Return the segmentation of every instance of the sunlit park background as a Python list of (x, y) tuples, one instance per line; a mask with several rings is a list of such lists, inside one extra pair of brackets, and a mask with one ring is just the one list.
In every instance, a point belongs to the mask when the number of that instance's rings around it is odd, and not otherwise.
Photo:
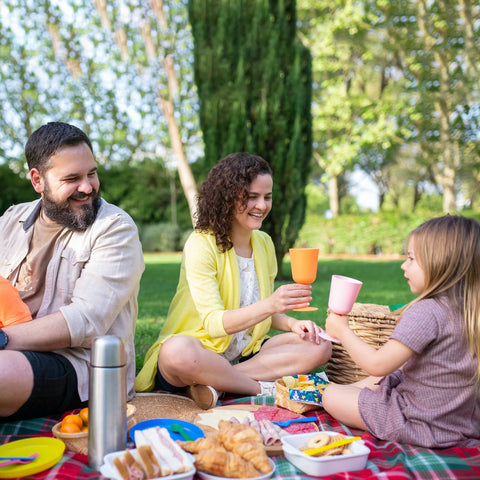
[[(327, 0), (0, 0), (0, 214), (10, 205), (36, 198), (29, 182), (23, 149), (28, 136), (46, 121), (59, 120), (75, 124), (87, 132), (94, 144), (104, 198), (128, 211), (138, 225), (147, 263), (140, 294), (139, 340), (149, 344), (156, 335), (176, 286), (180, 259), (179, 253), (191, 229), (196, 191), (211, 166), (228, 153), (245, 150), (261, 155), (271, 164), (274, 174), (274, 207), (264, 228), (274, 240), (281, 281), (289, 280), (288, 248), (294, 245), (319, 247), (322, 254), (354, 254), (353, 259), (321, 258), (313, 295), (320, 308), (317, 320), (321, 322), (326, 302), (327, 280), (333, 271), (367, 279), (358, 300), (385, 304), (407, 302), (411, 297), (399, 267), (408, 232), (425, 219), (450, 212), (480, 217), (480, 137), (480, 5), (470, 0)], [(359, 260), (365, 254), (373, 255), (374, 260)]]

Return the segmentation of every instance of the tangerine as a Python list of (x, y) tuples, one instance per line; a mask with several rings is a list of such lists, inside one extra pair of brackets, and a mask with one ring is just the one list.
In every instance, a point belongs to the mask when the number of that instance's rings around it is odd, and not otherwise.
[(81, 432), (80, 428), (77, 424), (71, 423), (66, 423), (61, 425), (60, 430), (63, 433), (79, 433)]
[(81, 429), (80, 431), (83, 432), (88, 432), (88, 425), (84, 425)]
[(79, 415), (83, 422), (83, 425), (88, 425), (88, 407), (84, 407), (86, 408), (81, 409), (79, 413)]
[(79, 415), (74, 414), (70, 414), (65, 416), (62, 420), (62, 426), (68, 424), (73, 424), (77, 426), (79, 430), (83, 427), (83, 422)]

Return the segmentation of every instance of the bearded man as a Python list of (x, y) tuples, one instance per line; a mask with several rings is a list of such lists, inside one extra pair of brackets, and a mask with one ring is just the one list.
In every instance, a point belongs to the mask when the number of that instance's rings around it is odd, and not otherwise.
[(92, 340), (99, 335), (115, 335), (125, 340), (127, 360), (127, 399), (132, 398), (135, 373), (134, 333), (138, 309), (137, 299), (144, 262), (136, 225), (128, 214), (101, 198), (97, 167), (90, 140), (84, 132), (76, 127), (62, 122), (51, 122), (39, 128), (28, 139), (25, 150), (32, 186), (40, 196), (39, 200), (10, 207), (0, 218), (0, 274), (11, 282), (29, 308), (33, 319), (29, 322), (0, 328), (0, 422), (57, 414), (88, 405), (88, 368)]

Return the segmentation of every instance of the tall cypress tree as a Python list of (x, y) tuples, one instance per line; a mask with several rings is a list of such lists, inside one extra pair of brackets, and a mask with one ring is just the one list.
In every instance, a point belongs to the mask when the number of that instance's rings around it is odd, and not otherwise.
[(311, 85), (311, 58), (309, 50), (302, 45), (297, 36), (296, 25), (296, 0), (189, 0), (189, 14), (194, 40), (195, 80), (200, 98), (200, 122), (205, 144), (205, 165), (207, 170), (228, 153), (246, 151), (262, 156), (270, 163), (274, 176), (273, 209), (264, 227), (274, 240), (280, 277), (283, 256), (296, 239), (305, 217), (306, 199), (304, 191), (309, 171), (312, 152)]

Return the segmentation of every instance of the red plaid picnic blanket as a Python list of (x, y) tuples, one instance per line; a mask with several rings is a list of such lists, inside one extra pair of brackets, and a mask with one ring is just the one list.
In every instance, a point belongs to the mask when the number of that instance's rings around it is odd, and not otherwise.
[[(308, 412), (308, 416), (317, 416), (320, 430), (335, 431), (346, 435), (361, 436), (367, 447), (371, 449), (365, 469), (356, 471), (339, 473), (321, 478), (325, 480), (370, 480), (377, 479), (400, 480), (440, 480), (473, 479), (480, 480), (480, 448), (429, 449), (391, 442), (381, 441), (368, 433), (347, 427), (336, 420), (321, 409)], [(276, 465), (275, 478), (283, 480), (290, 480), (316, 478), (305, 474), (298, 470), (283, 457), (276, 457), (275, 461)], [(253, 397), (249, 398), (224, 400), (223, 404), (233, 404), (244, 403), (268, 405), (274, 405), (274, 397)]]
[[(323, 477), (324, 480), (370, 480), (377, 479), (400, 480), (440, 480), (473, 479), (480, 480), (480, 448), (427, 449), (398, 443), (381, 441), (367, 433), (346, 427), (327, 414), (322, 408), (307, 414), (317, 416), (320, 429), (334, 431), (348, 435), (360, 435), (371, 451), (365, 470), (341, 473)], [(54, 467), (30, 477), (23, 477), (38, 480), (57, 479), (61, 480), (90, 479), (105, 479), (102, 475), (88, 467), (88, 457), (65, 450), (63, 457)], [(52, 437), (51, 428), (60, 419), (48, 417), (18, 422), (0, 424), (0, 444), (34, 436)], [(276, 468), (272, 479), (289, 480), (316, 478), (304, 474), (282, 457), (274, 457)], [(247, 397), (223, 400), (222, 404), (253, 404), (274, 405), (274, 397)]]

